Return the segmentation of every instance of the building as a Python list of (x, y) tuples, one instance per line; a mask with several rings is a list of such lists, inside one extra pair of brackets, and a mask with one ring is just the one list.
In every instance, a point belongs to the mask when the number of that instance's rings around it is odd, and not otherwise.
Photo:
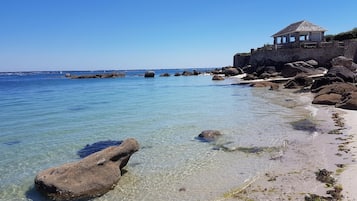
[(325, 29), (310, 22), (303, 20), (291, 24), (273, 35), (274, 41), (274, 45), (265, 45), (259, 48), (253, 49), (248, 53), (238, 53), (233, 56), (233, 67), (243, 67), (250, 64), (252, 67), (263, 66), (276, 66), (282, 68), (285, 63), (296, 61), (303, 61), (313, 59), (317, 61), (320, 66), (328, 67), (332, 58), (339, 56), (344, 56), (348, 58), (352, 58), (355, 63), (357, 63), (357, 40), (350, 40), (326, 42), (324, 39)]
[(302, 21), (296, 22), (291, 24), (273, 35), (272, 36), (274, 39), (274, 44), (277, 49), (279, 46), (300, 47), (301, 45), (302, 44), (306, 44), (311, 42), (315, 44), (324, 41), (324, 33), (327, 30), (310, 22), (304, 20)]

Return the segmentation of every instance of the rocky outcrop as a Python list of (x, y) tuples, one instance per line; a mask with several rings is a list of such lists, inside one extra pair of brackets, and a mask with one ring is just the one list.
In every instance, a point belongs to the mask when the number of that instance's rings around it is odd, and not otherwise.
[(307, 75), (311, 75), (323, 73), (323, 70), (317, 69), (312, 65), (304, 61), (295, 61), (297, 62), (286, 63), (283, 68), (281, 72), (281, 75), (284, 77), (293, 77), (300, 73), (303, 73)]
[(216, 139), (222, 135), (220, 131), (216, 130), (206, 130), (202, 131), (198, 136), (198, 139), (202, 141), (209, 142), (216, 140)]
[(314, 98), (313, 102), (311, 103), (315, 104), (334, 105), (341, 108), (348, 109), (357, 108), (357, 96), (354, 94), (357, 94), (357, 87), (352, 84), (348, 83), (335, 83), (333, 84), (327, 85), (322, 87), (322, 88), (317, 94)]
[(155, 77), (155, 72), (153, 71), (146, 71), (144, 75), (145, 78), (151, 78)]
[(44, 194), (48, 197), (55, 200), (71, 200), (88, 199), (102, 195), (111, 189), (115, 187), (121, 176), (121, 170), (127, 163), (132, 154), (139, 150), (139, 143), (134, 139), (131, 138), (124, 141), (118, 146), (112, 146), (90, 155), (79, 161), (62, 165), (62, 166), (50, 168), (43, 171), (39, 172), (35, 178), (35, 185), (36, 189)]
[(102, 78), (112, 78), (125, 77), (125, 74), (123, 73), (118, 73), (114, 72), (114, 73), (95, 74), (76, 75), (71, 75), (70, 73), (66, 73), (65, 77), (72, 79), (85, 79)]
[(229, 67), (228, 67), (226, 68), (224, 68), (222, 72), (224, 72), (222, 73), (226, 75), (224, 76), (234, 76), (245, 73), (243, 72), (244, 71), (239, 68)]

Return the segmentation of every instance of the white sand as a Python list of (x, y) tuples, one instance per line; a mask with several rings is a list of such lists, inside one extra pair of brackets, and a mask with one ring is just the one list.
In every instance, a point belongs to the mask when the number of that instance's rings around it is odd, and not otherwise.
[[(343, 195), (345, 196), (345, 200), (353, 201), (357, 201), (357, 163), (353, 162), (352, 164), (347, 166), (346, 170), (341, 174), (340, 181), (343, 187)], [(357, 161), (357, 111), (353, 110), (340, 110), (344, 112), (343, 116), (345, 120), (348, 134), (353, 136), (352, 143), (349, 144), (349, 148), (350, 148), (353, 155), (354, 160)]]
[[(327, 106), (311, 105), (310, 97), (306, 94), (301, 97), (307, 99), (307, 101), (302, 101), (311, 112), (311, 115), (320, 122), (321, 129), (317, 135), (312, 135), (309, 142), (303, 143), (295, 143), (289, 144), (288, 149), (281, 160), (275, 161), (281, 164), (280, 168), (268, 172), (264, 172), (255, 180), (243, 187), (233, 189), (223, 197), (215, 200), (220, 201), (253, 200), (304, 200), (304, 197), (309, 194), (316, 194), (322, 196), (329, 196), (325, 191), (334, 189), (331, 187), (327, 188), (325, 184), (316, 180), (315, 172), (324, 168), (333, 172), (333, 176), (337, 179), (337, 184), (342, 184), (344, 200), (353, 201), (357, 201), (357, 161), (357, 143), (357, 111), (337, 109), (332, 106)], [(331, 134), (326, 134), (332, 130), (338, 128), (332, 119), (333, 113), (338, 113), (344, 123), (346, 128), (341, 135)], [(343, 164), (347, 165), (344, 171), (339, 176), (337, 164)], [(351, 152), (345, 152), (338, 147), (343, 144), (348, 143), (347, 147), (351, 149)], [(351, 159), (351, 153), (354, 154), (355, 160)], [(353, 138), (348, 136), (353, 135)]]

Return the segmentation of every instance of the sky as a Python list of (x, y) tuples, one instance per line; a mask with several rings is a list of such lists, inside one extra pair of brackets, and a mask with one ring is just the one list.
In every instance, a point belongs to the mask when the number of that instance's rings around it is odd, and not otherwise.
[(99, 0), (0, 0), (0, 71), (5, 72), (21, 71), (84, 70), (115, 70), (138, 69), (181, 68), (220, 67), (232, 65), (234, 53), (249, 52), (251, 48), (256, 48), (273, 42), (272, 35), (292, 23), (303, 20), (307, 20), (328, 30), (325, 34), (335, 34), (350, 30), (357, 26), (357, 0), (338, 1), (334, 0), (302, 0), (296, 1), (274, 0)]

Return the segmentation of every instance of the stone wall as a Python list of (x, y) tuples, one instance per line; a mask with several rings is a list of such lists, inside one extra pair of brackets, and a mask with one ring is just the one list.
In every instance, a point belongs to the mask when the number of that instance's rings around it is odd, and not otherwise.
[(347, 40), (349, 41), (345, 41), (345, 51), (344, 56), (348, 58), (352, 58), (355, 63), (357, 63), (357, 40)]
[(356, 64), (357, 62), (357, 40), (349, 40), (341, 44), (337, 42), (333, 43), (321, 43), (318, 47), (314, 48), (283, 48), (275, 49), (271, 47), (267, 48), (267, 47), (257, 49), (257, 50), (252, 49), (250, 54), (238, 54), (234, 55), (233, 67), (242, 67), (249, 64), (254, 67), (261, 66), (275, 66), (278, 68), (282, 67), (286, 63), (294, 61), (303, 60), (305, 61), (312, 59), (318, 61), (319, 65), (326, 67), (330, 67), (330, 60), (338, 56), (345, 56), (353, 59)]
[(250, 62), (250, 58), (251, 58), (250, 54), (245, 53), (241, 54), (237, 53), (239, 54), (234, 55), (233, 60), (233, 66), (236, 67), (242, 67), (248, 65)]

